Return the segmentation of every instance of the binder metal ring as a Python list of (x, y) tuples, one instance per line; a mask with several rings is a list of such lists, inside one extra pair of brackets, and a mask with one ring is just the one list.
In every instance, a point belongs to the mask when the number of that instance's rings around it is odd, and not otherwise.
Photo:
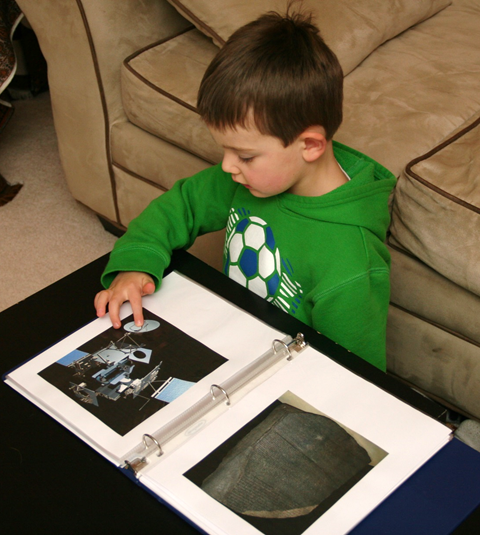
[(272, 349), (275, 355), (277, 353), (276, 346), (277, 343), (282, 345), (287, 352), (288, 355), (287, 360), (291, 360), (292, 359), (292, 355), (289, 346), (283, 341), (278, 339), (274, 339), (272, 343)]
[(147, 440), (145, 439), (149, 438), (157, 447), (159, 451), (156, 455), (160, 457), (163, 453), (163, 451), (159, 443), (156, 438), (149, 434), (144, 434), (143, 437), (143, 441), (145, 448), (148, 448)]
[(226, 399), (226, 405), (230, 405), (230, 400), (229, 396), (225, 390), (220, 386), (216, 384), (212, 384), (210, 388), (210, 393), (213, 399), (215, 400), (214, 388), (216, 388), (220, 390), (224, 395)]

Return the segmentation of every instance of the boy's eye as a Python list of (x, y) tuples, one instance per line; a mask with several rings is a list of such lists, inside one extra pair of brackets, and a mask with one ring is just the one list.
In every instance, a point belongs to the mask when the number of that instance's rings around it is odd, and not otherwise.
[(239, 159), (244, 163), (248, 163), (252, 161), (254, 157), (253, 156), (251, 157), (245, 157), (239, 156)]

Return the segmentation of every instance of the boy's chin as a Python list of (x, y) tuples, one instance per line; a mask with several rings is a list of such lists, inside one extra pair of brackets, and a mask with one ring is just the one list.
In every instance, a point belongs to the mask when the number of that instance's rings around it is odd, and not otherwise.
[(260, 198), (268, 198), (273, 196), (277, 194), (275, 193), (270, 193), (260, 192), (260, 191), (249, 188), (247, 188), (250, 193), (255, 197)]
[(269, 195), (254, 191), (250, 191), (250, 192), (254, 197), (259, 198), (267, 198), (272, 196), (273, 195)]

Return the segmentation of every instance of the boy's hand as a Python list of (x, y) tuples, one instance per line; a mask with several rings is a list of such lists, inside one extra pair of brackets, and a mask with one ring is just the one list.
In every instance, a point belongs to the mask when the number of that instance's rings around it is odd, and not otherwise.
[(121, 323), (119, 313), (121, 305), (126, 301), (130, 301), (133, 312), (134, 321), (137, 326), (142, 326), (144, 321), (142, 309), (142, 297), (151, 294), (155, 291), (155, 285), (153, 280), (148, 274), (140, 272), (121, 272), (116, 277), (108, 290), (104, 290), (98, 293), (95, 298), (94, 303), (98, 317), (105, 317), (107, 304), (111, 321), (114, 328), (121, 328)]

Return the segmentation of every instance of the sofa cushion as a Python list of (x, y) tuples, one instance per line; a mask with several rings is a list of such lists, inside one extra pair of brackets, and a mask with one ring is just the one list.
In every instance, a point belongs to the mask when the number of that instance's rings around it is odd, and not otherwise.
[(442, 405), (450, 405), (456, 410), (480, 419), (480, 407), (478, 365), (480, 361), (480, 347), (427, 321), (410, 314), (402, 309), (390, 306), (387, 324), (387, 366), (388, 372), (411, 384), (414, 389), (424, 391), (430, 397), (438, 399)]
[(391, 239), (397, 244), (458, 285), (480, 296), (480, 249), (477, 242), (480, 232), (480, 114), (477, 114), (437, 147), (410, 163), (398, 181), (394, 199), (391, 230)]
[[(398, 0), (394, 2), (379, 0), (304, 0), (302, 4), (304, 10), (312, 12), (326, 42), (338, 56), (345, 75), (352, 71), (359, 63), (381, 44), (414, 25), (428, 18), (451, 3), (451, 0)], [(235, 0), (210, 1), (186, 0), (168, 0), (185, 17), (192, 22), (202, 32), (213, 39), (218, 46), (222, 46), (235, 30), (266, 12), (274, 10), (282, 12), (285, 8), (286, 2), (270, 0), (239, 2)]]
[(453, 4), (429, 19), (382, 45), (344, 80), (344, 120), (336, 136), (337, 140), (369, 155), (398, 176), (409, 162), (434, 148), (454, 130), (459, 127), (480, 109), (480, 31), (480, 0), (456, 0)]
[(480, 331), (478, 327), (478, 319), (480, 315), (480, 297), (451, 281), (404, 250), (390, 243), (388, 247), (391, 255), (391, 304), (425, 321), (432, 323), (457, 337), (477, 345), (480, 352)]
[(130, 122), (151, 133), (212, 163), (220, 161), (222, 154), (196, 110), (196, 102), (199, 85), (206, 68), (215, 55), (218, 49), (211, 41), (196, 29), (192, 29), (169, 40), (156, 44), (133, 55), (125, 60), (121, 74), (122, 97), (125, 111)]
[[(433, 148), (454, 129), (462, 124), (480, 108), (480, 94), (478, 87), (480, 56), (480, 1), (457, 0), (454, 4), (429, 19), (382, 45), (345, 79), (344, 121), (336, 136), (337, 140), (364, 152), (391, 170), (395, 175), (399, 175), (409, 161)], [(122, 85), (124, 109), (130, 121), (149, 132), (201, 157), (208, 162), (217, 163), (222, 159), (222, 151), (215, 143), (195, 110), (197, 92), (203, 73), (218, 49), (210, 40), (195, 28), (168, 41), (152, 45), (127, 59), (122, 70)]]

